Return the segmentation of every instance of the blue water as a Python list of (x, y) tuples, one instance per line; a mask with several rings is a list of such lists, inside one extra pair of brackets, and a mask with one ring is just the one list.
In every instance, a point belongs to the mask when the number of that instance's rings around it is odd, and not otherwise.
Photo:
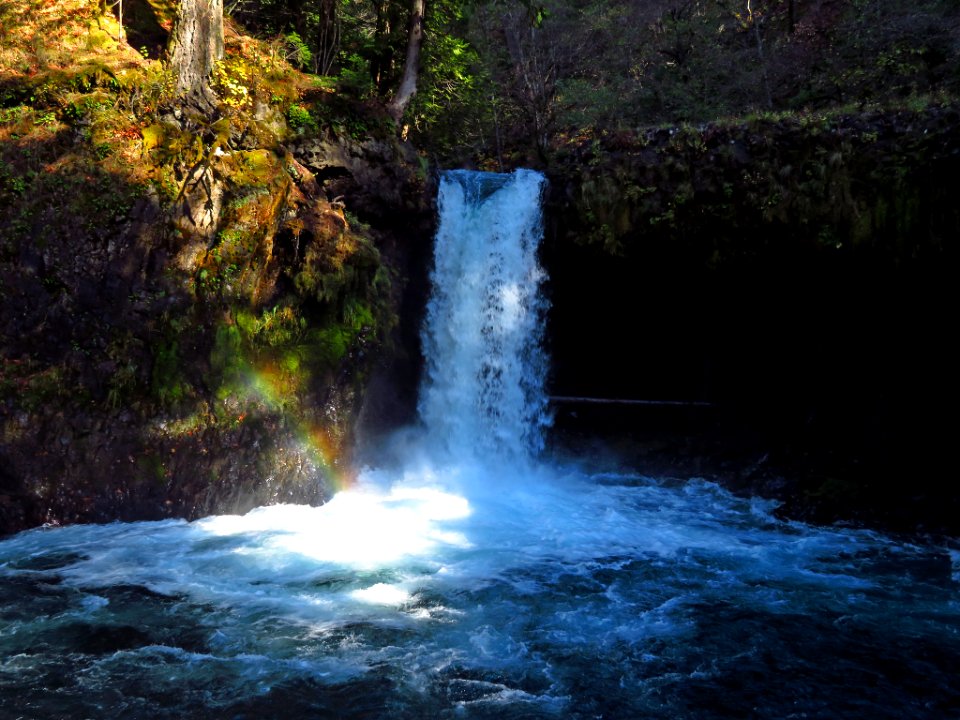
[(279, 506), (192, 522), (126, 523), (31, 530), (0, 542), (0, 719), (33, 718), (960, 718), (960, 543), (907, 541), (864, 530), (814, 527), (778, 520), (769, 501), (734, 497), (710, 482), (598, 473), (586, 458), (576, 467), (536, 456), (550, 419), (542, 392), (547, 365), (539, 343), (542, 272), (536, 262), (542, 177), (529, 171), (510, 176), (448, 175), (441, 190), (434, 294), (424, 332), (428, 356), (420, 425), (403, 434), (404, 451), (393, 466), (366, 469), (356, 487), (321, 507)]
[(486, 493), (463, 494), (441, 487), (461, 484), (452, 477), (409, 475), (378, 491), (377, 479), (321, 508), (282, 506), (255, 511), (246, 517), (33, 530), (0, 543), (0, 717), (656, 717), (796, 717), (943, 718), (960, 714), (960, 574), (957, 548), (902, 543), (867, 531), (814, 528), (773, 519), (770, 504), (734, 498), (710, 483), (574, 473), (493, 479)]

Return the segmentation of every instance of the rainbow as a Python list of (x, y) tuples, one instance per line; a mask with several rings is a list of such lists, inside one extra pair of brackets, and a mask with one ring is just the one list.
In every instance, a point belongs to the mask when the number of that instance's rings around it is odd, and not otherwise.
[(268, 363), (257, 367), (251, 367), (246, 371), (244, 385), (246, 398), (258, 400), (272, 410), (283, 415), (288, 425), (292, 428), (301, 452), (305, 453), (312, 464), (319, 467), (336, 492), (348, 489), (354, 485), (356, 476), (352, 468), (341, 466), (343, 451), (340, 439), (319, 423), (306, 420), (300, 413), (292, 412), (291, 407), (295, 405), (294, 397), (298, 382), (274, 363)]

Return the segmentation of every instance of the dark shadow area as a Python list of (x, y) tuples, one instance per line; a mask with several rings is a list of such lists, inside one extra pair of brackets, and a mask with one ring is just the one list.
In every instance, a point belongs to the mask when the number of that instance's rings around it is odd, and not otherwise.
[[(571, 215), (555, 190), (543, 253), (552, 305), (548, 333), (552, 363), (552, 395), (705, 402), (711, 406), (682, 411), (667, 407), (557, 406), (557, 444), (575, 452), (609, 454), (611, 461), (653, 474), (700, 475), (719, 479), (740, 492), (781, 499), (785, 515), (817, 521), (855, 521), (900, 530), (960, 533), (960, 494), (946, 482), (953, 459), (950, 424), (942, 420), (954, 405), (958, 354), (951, 337), (960, 217), (955, 200), (957, 153), (933, 140), (935, 159), (918, 167), (920, 133), (905, 126), (906, 133), (867, 150), (854, 160), (853, 197), (826, 197), (828, 209), (845, 202), (857, 208), (849, 226), (811, 219), (810, 215), (768, 219), (729, 200), (729, 212), (709, 193), (683, 207), (684, 217), (670, 233), (641, 221), (619, 256), (610, 255), (597, 242), (580, 244), (570, 234)], [(844, 234), (869, 215), (873, 202), (886, 211), (875, 215), (872, 234), (855, 242)], [(659, 187), (669, 197), (673, 186)]]
[(148, 431), (134, 421), (151, 397), (160, 318), (183, 306), (184, 299), (170, 276), (151, 276), (146, 269), (157, 266), (156, 255), (171, 252), (151, 230), (159, 219), (160, 209), (133, 177), (110, 169), (90, 154), (89, 141), (72, 125), (60, 125), (57, 131), (13, 140), (0, 146), (0, 157), (8, 177), (5, 201), (0, 206), (0, 278), (8, 311), (0, 315), (0, 421), (6, 429), (0, 455), (4, 472), (0, 482), (6, 500), (0, 533), (51, 522), (111, 520), (137, 508), (151, 518), (163, 515), (166, 487), (154, 481), (132, 491), (143, 470)]
[(551, 257), (552, 307), (550, 329), (554, 394), (653, 400), (709, 402), (710, 406), (557, 405), (558, 443), (586, 453), (609, 454), (645, 473), (716, 476), (738, 489), (782, 498), (788, 511), (814, 520), (861, 519), (903, 529), (919, 527), (957, 532), (958, 494), (945, 482), (952, 460), (951, 430), (943, 418), (951, 404), (959, 358), (950, 338), (952, 266), (949, 256), (904, 267), (873, 267), (867, 258), (818, 256), (779, 248), (780, 258), (766, 258), (707, 274), (684, 271), (681, 258), (646, 257), (635, 265), (577, 253), (566, 269)]
[(430, 274), (433, 266), (433, 238), (435, 234), (435, 216), (416, 213), (414, 223), (378, 238), (378, 246), (395, 272), (392, 277), (393, 288), (398, 297), (395, 306), (398, 310), (397, 325), (389, 341), (388, 363), (378, 365), (368, 384), (363, 407), (358, 423), (357, 456), (365, 461), (371, 461), (378, 455), (380, 445), (397, 429), (417, 422), (417, 404), (423, 369), (421, 330), (431, 290)]
[[(163, 59), (166, 55), (169, 37), (176, 10), (176, 5), (166, 0), (124, 0), (122, 5), (123, 13), (121, 20), (124, 27), (125, 38), (128, 44), (146, 57), (153, 59)], [(113, 5), (112, 12), (118, 17), (119, 5)]]

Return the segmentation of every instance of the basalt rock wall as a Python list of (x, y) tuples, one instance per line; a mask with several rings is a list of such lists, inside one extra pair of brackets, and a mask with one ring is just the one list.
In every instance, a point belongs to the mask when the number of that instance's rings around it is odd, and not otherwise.
[(957, 496), (939, 483), (949, 464), (950, 435), (940, 417), (950, 407), (958, 360), (950, 335), (960, 221), (960, 113), (953, 104), (913, 110), (757, 119), (740, 123), (660, 128), (561, 147), (552, 163), (545, 260), (551, 277), (552, 305), (550, 331), (555, 395), (702, 402), (696, 407), (558, 405), (558, 427), (634, 436), (624, 443), (652, 470), (717, 475), (743, 490), (782, 497), (795, 514), (820, 519), (868, 517), (896, 527), (955, 526)]
[[(143, 161), (167, 167), (178, 192), (157, 192), (158, 183), (130, 190), (131, 202), (104, 217), (91, 203), (36, 202), (32, 213), (13, 205), (0, 218), (5, 235), (0, 275), (4, 293), (0, 394), (0, 533), (41, 524), (178, 517), (245, 511), (258, 505), (281, 502), (321, 503), (348, 480), (357, 421), (365, 404), (378, 403), (365, 390), (411, 360), (397, 329), (406, 280), (403, 263), (410, 246), (429, 239), (432, 210), (430, 186), (414, 152), (385, 134), (380, 139), (343, 137), (331, 131), (291, 134), (275, 116), (276, 133), (228, 118), (208, 125), (176, 112), (143, 129)], [(198, 149), (190, 162), (168, 160), (186, 139)], [(367, 414), (394, 411), (387, 401)], [(34, 227), (16, 225), (20, 216), (29, 216)]]

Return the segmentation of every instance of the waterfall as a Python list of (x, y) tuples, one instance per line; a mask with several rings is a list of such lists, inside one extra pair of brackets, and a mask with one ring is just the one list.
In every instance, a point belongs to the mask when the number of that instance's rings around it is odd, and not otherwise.
[(543, 428), (550, 423), (544, 389), (546, 359), (541, 340), (546, 303), (540, 291), (545, 275), (536, 258), (542, 234), (541, 200), (546, 178), (532, 170), (519, 170), (509, 175), (458, 170), (443, 173), (439, 194), (439, 226), (436, 238), (432, 287), (423, 334), (426, 371), (418, 407), (433, 450), (444, 456), (510, 462), (526, 459), (543, 447)]
[(432, 295), (423, 332), (427, 363), (419, 410), (427, 433), (424, 446), (410, 441), (418, 431), (397, 435), (403, 462), (365, 469), (355, 485), (321, 506), (275, 505), (237, 516), (35, 529), (0, 541), (0, 718), (23, 717), (373, 717), (541, 720), (599, 718), (956, 717), (960, 702), (960, 544), (954, 539), (908, 542), (866, 530), (782, 522), (769, 501), (737, 497), (707, 481), (600, 472), (585, 457), (576, 467), (534, 458), (545, 425), (542, 272), (536, 260), (544, 177), (531, 171), (498, 175), (458, 172), (443, 176)]

